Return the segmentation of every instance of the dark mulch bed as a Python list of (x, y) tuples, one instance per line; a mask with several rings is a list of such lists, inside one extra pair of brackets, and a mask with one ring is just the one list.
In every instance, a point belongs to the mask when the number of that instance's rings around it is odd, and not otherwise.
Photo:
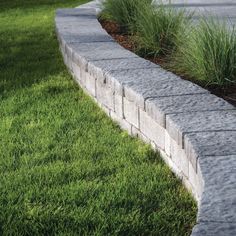
[[(133, 52), (135, 52), (135, 44), (133, 41), (131, 36), (124, 32), (126, 31), (120, 27), (117, 23), (111, 21), (103, 20), (99, 19), (102, 26), (119, 44), (125, 48)], [(226, 100), (230, 103), (236, 106), (236, 84), (226, 88), (223, 88), (219, 86), (203, 86), (200, 82), (179, 74), (174, 71), (171, 71), (178, 75), (182, 78), (186, 80), (189, 80), (205, 88), (211, 92), (211, 93), (216, 95)], [(168, 60), (167, 58), (159, 57), (156, 58), (152, 57), (143, 57), (146, 59), (153, 62), (154, 63), (162, 66), (163, 68), (167, 69), (166, 64)]]

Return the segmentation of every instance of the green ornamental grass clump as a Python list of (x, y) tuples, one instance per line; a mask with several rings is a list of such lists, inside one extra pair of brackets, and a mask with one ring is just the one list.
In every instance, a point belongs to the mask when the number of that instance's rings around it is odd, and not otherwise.
[(112, 20), (116, 21), (119, 24), (127, 29), (128, 29), (131, 24), (133, 24), (134, 18), (135, 20), (135, 15), (142, 9), (144, 5), (151, 5), (152, 0), (107, 0), (103, 2), (103, 10), (102, 17)]
[(162, 55), (169, 55), (176, 47), (176, 42), (179, 37), (185, 30), (189, 18), (185, 11), (177, 11), (172, 8), (166, 7), (162, 5), (158, 5), (157, 7), (150, 6), (146, 6), (136, 14), (135, 22), (133, 26), (134, 31), (136, 31), (135, 36), (135, 40), (137, 45), (137, 49), (140, 54), (155, 56)]
[(193, 78), (201, 81), (203, 85), (210, 85), (227, 86), (236, 82), (236, 33), (235, 29), (231, 29), (224, 23), (220, 23), (219, 21), (211, 19), (202, 19), (197, 26), (195, 24), (188, 33), (184, 35), (180, 41), (177, 53), (174, 55), (172, 65), (176, 71)]

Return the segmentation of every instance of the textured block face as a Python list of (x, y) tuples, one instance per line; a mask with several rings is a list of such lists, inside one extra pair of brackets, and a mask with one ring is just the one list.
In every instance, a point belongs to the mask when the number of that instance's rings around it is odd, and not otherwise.
[(182, 175), (183, 175), (188, 178), (189, 176), (189, 162), (187, 157), (184, 151), (174, 140), (170, 138), (170, 154), (171, 158), (178, 168), (182, 173)]
[(56, 29), (61, 39), (65, 41), (67, 44), (70, 43), (81, 43), (102, 42), (109, 42), (114, 41), (112, 37), (109, 35), (107, 33), (101, 26), (97, 19), (88, 19), (84, 17), (57, 17), (56, 22)]
[(99, 77), (104, 76), (105, 73), (109, 73), (110, 71), (125, 70), (153, 68), (158, 68), (160, 67), (152, 63), (151, 62), (138, 57), (134, 58), (128, 58), (104, 60), (94, 61), (89, 62), (88, 67), (88, 71), (96, 77)]
[(165, 153), (168, 154), (166, 155), (170, 157), (171, 155), (171, 139), (167, 131), (165, 129)]
[(86, 89), (86, 76), (87, 72), (85, 70), (81, 69), (80, 70), (80, 74), (81, 76), (79, 82), (82, 87)]
[(216, 156), (231, 155), (236, 154), (236, 130), (234, 131), (227, 131), (209, 132), (193, 133), (189, 133), (185, 135), (184, 145), (186, 153), (188, 157), (188, 158), (193, 165), (196, 170), (196, 165), (198, 157), (205, 156)]
[(93, 60), (111, 59), (116, 58), (126, 58), (137, 57), (137, 56), (129, 51), (126, 50), (116, 43), (112, 42), (96, 42), (92, 43), (74, 43), (68, 44), (72, 49), (75, 52), (73, 60), (76, 62), (80, 62), (80, 58), (83, 57), (85, 58), (87, 62)]
[(123, 102), (123, 96), (120, 95), (115, 92), (114, 95), (114, 106), (115, 112), (117, 115), (118, 116), (122, 118), (124, 118)]
[(228, 111), (216, 111), (198, 112), (175, 114), (167, 115), (166, 124), (166, 128), (172, 138), (182, 145), (183, 139), (183, 133), (200, 132), (213, 131), (236, 130), (236, 110), (230, 110)]
[(75, 80), (80, 83), (79, 81), (81, 80), (81, 74), (80, 67), (76, 65), (76, 64), (72, 62), (72, 70), (74, 74)]
[(137, 137), (144, 141), (145, 143), (150, 144), (151, 143), (150, 139), (143, 134), (140, 130), (133, 126), (132, 125), (131, 131), (131, 135), (135, 137)]
[(60, 35), (62, 37), (66, 35), (68, 36), (73, 35), (80, 35), (92, 33), (91, 34), (99, 33), (103, 33), (104, 35), (108, 35), (106, 32), (96, 20), (86, 20), (83, 18), (79, 18), (76, 20), (74, 20), (70, 18), (66, 19), (68, 20), (61, 19), (63, 20), (59, 21), (61, 20), (57, 20), (56, 28)]
[(124, 116), (125, 120), (126, 120), (131, 124), (135, 126), (137, 128), (139, 128), (139, 112), (138, 108), (134, 103), (130, 101), (125, 98), (123, 98), (123, 102)]
[(147, 115), (147, 113), (141, 110), (140, 111), (140, 131), (152, 141), (157, 145), (157, 147), (163, 150), (165, 149), (165, 130), (160, 126), (152, 119)]
[(199, 158), (199, 166), (200, 166), (203, 178), (205, 181), (204, 192), (202, 196), (200, 210), (199, 208), (198, 219), (200, 221), (204, 221), (227, 222), (236, 222), (236, 154), (231, 156), (221, 156), (205, 157)]
[(69, 27), (73, 24), (78, 24), (85, 25), (86, 22), (88, 24), (86, 25), (90, 25), (97, 24), (99, 29), (101, 26), (97, 21), (97, 20), (96, 16), (92, 15), (70, 16), (64, 16), (56, 15), (55, 21), (57, 29), (63, 29), (67, 27), (67, 26)]
[(191, 236), (228, 236), (232, 236), (236, 235), (236, 223), (234, 222), (230, 223), (218, 222), (203, 222), (196, 225), (193, 230)]
[(87, 72), (85, 72), (85, 86), (91, 96), (95, 97), (96, 95), (96, 81), (94, 77), (92, 76)]
[(134, 69), (124, 70), (120, 70), (110, 71), (110, 72), (106, 74), (106, 78), (107, 82), (112, 84), (117, 83), (122, 84), (120, 85), (135, 84), (140, 83), (143, 81), (148, 81), (153, 80), (157, 82), (159, 81), (170, 80), (172, 75), (172, 74), (166, 71), (159, 67), (155, 67), (155, 68)]
[(189, 169), (188, 167), (189, 171), (189, 181), (192, 186), (194, 186), (194, 190), (195, 192), (194, 194), (198, 196), (198, 199), (201, 194), (202, 187), (201, 189), (197, 173), (190, 162), (188, 160)]
[(67, 9), (59, 9), (56, 11), (56, 15), (59, 16), (70, 17), (89, 16), (94, 16), (95, 19), (96, 17), (96, 12), (95, 10), (91, 8), (87, 9), (73, 8), (69, 8)]
[(109, 108), (110, 110), (114, 111), (114, 93), (111, 87), (109, 87), (106, 83), (102, 83), (98, 81), (97, 80), (96, 87), (96, 97), (99, 102)]
[(75, 33), (72, 34), (70, 33), (63, 32), (61, 36), (63, 40), (67, 42), (68, 43), (86, 43), (91, 42), (89, 43), (98, 42), (112, 42), (113, 40), (110, 36), (105, 34), (102, 32), (90, 32), (81, 34)]
[(171, 77), (173, 74), (166, 71), (158, 67), (156, 68), (141, 69), (123, 70), (111, 71), (107, 73), (106, 72), (105, 79), (111, 86), (115, 88), (116, 92), (120, 94), (123, 94), (123, 89), (128, 100), (133, 101), (139, 106), (139, 107), (144, 108), (144, 99), (145, 99), (142, 95), (142, 94), (136, 96), (136, 94), (133, 90), (129, 89), (131, 85), (143, 86), (145, 84), (149, 84), (151, 88), (155, 83), (158, 84), (162, 83), (161, 82), (177, 79), (177, 77)]
[(204, 111), (227, 110), (235, 108), (230, 104), (226, 102), (226, 101), (211, 94), (194, 94), (190, 95), (176, 96), (160, 97), (146, 100), (146, 109), (147, 113), (161, 125), (165, 127), (165, 119), (166, 115), (171, 114), (192, 112), (199, 111)]
[(110, 114), (111, 118), (118, 123), (121, 128), (121, 129), (126, 130), (130, 135), (132, 131), (131, 130), (131, 124), (130, 124), (125, 120), (117, 116), (116, 113), (115, 113), (111, 111)]
[(162, 77), (162, 81), (159, 81), (156, 77), (150, 78), (136, 82), (127, 84), (125, 86), (125, 96), (126, 96), (131, 100), (135, 100), (142, 103), (140, 104), (142, 105), (146, 99), (151, 98), (157, 97), (176, 96), (188, 94), (194, 94), (207, 93), (209, 92), (192, 83), (191, 82), (182, 80), (175, 76), (171, 74), (170, 73), (169, 79), (165, 80), (163, 80), (164, 76)]

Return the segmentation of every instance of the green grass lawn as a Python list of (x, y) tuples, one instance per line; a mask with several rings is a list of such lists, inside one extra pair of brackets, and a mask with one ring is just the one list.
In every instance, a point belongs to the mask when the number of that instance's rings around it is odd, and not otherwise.
[(0, 0), (0, 235), (139, 235), (188, 235), (195, 221), (196, 215), (196, 204), (181, 184), (174, 176), (158, 155), (152, 152), (150, 147), (122, 132), (73, 81), (63, 63), (54, 29), (54, 16), (56, 8), (67, 7), (73, 7), (85, 1), (65, 0)]

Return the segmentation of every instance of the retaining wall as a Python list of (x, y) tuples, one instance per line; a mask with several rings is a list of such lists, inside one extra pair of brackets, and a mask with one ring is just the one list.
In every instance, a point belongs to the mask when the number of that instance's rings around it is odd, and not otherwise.
[(66, 65), (77, 82), (104, 110), (112, 119), (119, 123), (122, 128), (128, 131), (131, 135), (139, 137), (152, 145), (154, 149), (159, 151), (166, 162), (181, 179), (197, 200), (199, 207), (197, 223), (192, 232), (192, 236), (215, 235), (236, 235), (236, 109), (224, 100), (211, 94), (206, 90), (188, 81), (183, 80), (174, 74), (163, 69), (159, 66), (141, 58), (117, 44), (102, 28), (95, 13), (99, 11), (99, 6), (93, 2), (80, 8), (72, 9), (62, 9), (57, 11), (55, 20), (57, 34), (60, 44), (61, 51)]

